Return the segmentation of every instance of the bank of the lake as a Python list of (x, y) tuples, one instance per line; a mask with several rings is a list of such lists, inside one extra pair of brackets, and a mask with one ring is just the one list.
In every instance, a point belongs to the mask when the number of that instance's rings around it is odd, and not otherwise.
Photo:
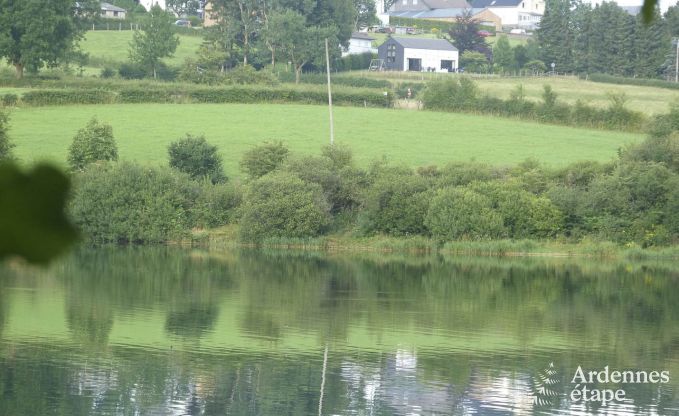
[[(190, 244), (214, 251), (231, 250), (235, 248), (254, 247), (273, 249), (330, 252), (348, 252), (428, 254), (503, 257), (566, 257), (629, 260), (668, 260), (679, 259), (679, 245), (644, 248), (636, 244), (619, 245), (613, 242), (584, 239), (580, 241), (515, 239), (463, 241), (464, 240), (443, 242), (423, 236), (399, 237), (382, 235), (366, 237), (358, 237), (345, 234), (337, 234), (311, 238), (268, 238), (258, 244), (245, 243), (239, 240), (239, 230), (237, 224), (216, 229), (194, 231)], [(186, 240), (175, 244), (189, 244)]]

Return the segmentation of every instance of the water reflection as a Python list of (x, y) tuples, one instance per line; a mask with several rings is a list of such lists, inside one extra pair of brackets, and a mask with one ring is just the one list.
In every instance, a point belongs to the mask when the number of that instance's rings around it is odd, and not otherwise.
[[(679, 272), (671, 266), (534, 259), (464, 259), (373, 256), (360, 258), (314, 254), (247, 251), (217, 255), (173, 248), (110, 248), (80, 251), (46, 271), (7, 264), (0, 272), (0, 415), (87, 414), (215, 415), (228, 414), (318, 414), (324, 347), (329, 349), (323, 395), (323, 414), (381, 415), (404, 414), (678, 414), (679, 402), (675, 377), (679, 377), (679, 300), (676, 293)], [(602, 407), (592, 403), (583, 406), (570, 400), (572, 371), (579, 365), (588, 368), (670, 370), (672, 383), (615, 386), (624, 388), (628, 399)], [(535, 406), (537, 377), (551, 361), (555, 366), (558, 395), (546, 405)]]

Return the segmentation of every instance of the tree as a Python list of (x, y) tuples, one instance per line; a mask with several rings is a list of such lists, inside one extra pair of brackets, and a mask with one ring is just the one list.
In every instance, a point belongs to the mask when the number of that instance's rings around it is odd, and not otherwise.
[(167, 9), (172, 11), (178, 16), (187, 16), (196, 15), (200, 6), (200, 1), (196, 0), (166, 0), (165, 2)]
[(240, 164), (241, 170), (247, 174), (251, 178), (258, 178), (277, 169), (287, 159), (289, 151), (281, 141), (272, 143), (265, 143), (249, 150), (244, 154)]
[(217, 146), (211, 145), (207, 142), (204, 136), (200, 136), (194, 137), (188, 134), (184, 139), (171, 143), (168, 148), (169, 158), (169, 165), (173, 168), (185, 173), (195, 179), (204, 177), (208, 177), (214, 183), (222, 182), (226, 180), (222, 167), (222, 159), (218, 152)]
[(506, 35), (501, 35), (495, 44), (493, 48), (493, 63), (496, 69), (496, 71), (503, 72), (509, 71), (514, 65), (514, 53), (509, 43), (508, 39)]
[(572, 56), (574, 35), (572, 30), (571, 21), (572, 12), (570, 0), (549, 0), (546, 5), (545, 11), (536, 34), (542, 50), (542, 60), (549, 64), (554, 63), (559, 70), (564, 71), (570, 71), (573, 67), (573, 58)]
[(12, 0), (0, 0), (0, 58), (6, 58), (9, 63), (15, 67), (16, 78), (22, 78), (25, 68), (36, 71), (44, 66), (55, 66), (73, 50), (84, 32), (86, 21), (99, 14), (99, 3), (92, 0), (86, 0), (76, 3), (72, 0), (55, 0), (51, 1), (31, 0), (18, 1)]
[(93, 117), (88, 123), (85, 128), (79, 130), (75, 137), (69, 149), (68, 162), (72, 170), (82, 170), (89, 164), (98, 161), (114, 161), (118, 159), (117, 147), (113, 135), (111, 126), (105, 123), (100, 123)]
[(264, 238), (271, 237), (302, 238), (316, 236), (329, 224), (328, 206), (320, 186), (312, 183), (306, 183), (294, 175), (282, 172), (276, 172), (264, 176), (253, 182), (245, 195), (243, 202), (243, 216), (240, 222), (241, 237), (246, 241), (253, 242), (261, 242)]
[(13, 159), (12, 150), (15, 146), (10, 140), (7, 133), (8, 129), (8, 117), (6, 113), (0, 110), (0, 162)]
[(449, 34), (452, 39), (453, 44), (458, 48), (460, 54), (462, 54), (466, 51), (476, 51), (488, 55), (489, 49), (483, 37), (478, 34), (480, 28), (479, 21), (473, 18), (470, 10), (465, 10), (462, 15), (458, 18), (456, 22), (449, 31)]
[(476, 51), (471, 50), (467, 50), (461, 54), (460, 59), (460, 64), (466, 71), (473, 72), (486, 72), (488, 65), (488, 61), (486, 57), (483, 53)]
[(162, 58), (172, 56), (176, 49), (179, 43), (179, 39), (174, 33), (171, 15), (163, 10), (157, 5), (151, 8), (150, 14), (142, 31), (135, 31), (131, 45), (130, 56), (131, 60), (152, 71), (154, 78), (157, 78), (157, 70)]
[(354, 28), (357, 30), (375, 25), (379, 22), (376, 15), (376, 6), (374, 0), (353, 0), (354, 7), (356, 12), (355, 15)]

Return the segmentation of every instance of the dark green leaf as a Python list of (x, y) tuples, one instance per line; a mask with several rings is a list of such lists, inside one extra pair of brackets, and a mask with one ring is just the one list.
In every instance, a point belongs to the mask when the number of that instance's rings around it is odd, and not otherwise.
[(69, 178), (58, 169), (47, 164), (39, 164), (30, 172), (24, 173), (13, 163), (0, 164), (0, 258), (17, 254), (32, 263), (45, 263), (62, 252), (77, 239), (77, 232), (65, 216), (65, 205), (70, 186)]

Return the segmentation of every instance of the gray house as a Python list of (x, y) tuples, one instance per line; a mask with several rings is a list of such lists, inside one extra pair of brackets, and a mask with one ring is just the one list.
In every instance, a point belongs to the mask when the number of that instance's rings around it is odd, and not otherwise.
[(122, 8), (112, 5), (108, 3), (103, 2), (100, 4), (101, 12), (101, 18), (118, 19), (126, 19), (126, 10)]
[(459, 61), (459, 53), (458, 49), (445, 39), (406, 38), (391, 37), (378, 47), (378, 57), (383, 60), (385, 69), (399, 71), (422, 71), (453, 72), (457, 70)]

